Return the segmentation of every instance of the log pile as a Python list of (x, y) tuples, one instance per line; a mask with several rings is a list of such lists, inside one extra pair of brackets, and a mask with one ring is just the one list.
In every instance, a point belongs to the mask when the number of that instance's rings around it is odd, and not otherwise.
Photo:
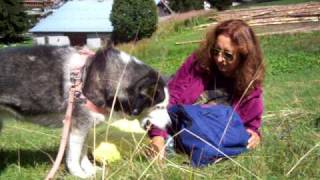
[[(268, 6), (252, 8), (242, 9), (229, 10), (221, 12), (216, 14), (216, 16), (210, 17), (218, 22), (230, 19), (240, 19), (244, 20), (251, 26), (260, 26), (267, 25), (286, 24), (296, 23), (315, 22), (320, 22), (320, 2), (312, 2), (308, 3), (290, 5)], [(212, 25), (216, 24), (216, 22), (213, 23), (205, 24), (195, 27), (197, 29), (202, 29)]]
[[(268, 6), (251, 8), (229, 10), (217, 13), (215, 16), (209, 18), (215, 20), (215, 22), (200, 25), (193, 27), (197, 30), (203, 30), (209, 26), (213, 26), (222, 21), (230, 19), (241, 19), (247, 22), (251, 26), (263, 29), (263, 31), (255, 33), (258, 36), (263, 36), (276, 34), (293, 33), (301, 32), (320, 31), (320, 2), (310, 2), (306, 3), (291, 5)], [(203, 40), (191, 40), (193, 41), (176, 42), (176, 45), (181, 45), (193, 43), (199, 43)], [(280, 25), (276, 31), (264, 27), (267, 25)], [(287, 24), (295, 25), (288, 28)], [(300, 24), (298, 23), (309, 23), (307, 24)]]

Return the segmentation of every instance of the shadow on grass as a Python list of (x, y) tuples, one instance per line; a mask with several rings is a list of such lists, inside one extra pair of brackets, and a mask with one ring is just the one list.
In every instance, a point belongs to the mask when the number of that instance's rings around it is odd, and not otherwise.
[[(12, 165), (16, 165), (21, 167), (36, 166), (43, 163), (47, 164), (51, 164), (51, 160), (50, 160), (49, 156), (53, 158), (56, 156), (58, 147), (57, 148), (53, 148), (50, 150), (40, 150), (42, 151), (36, 150), (23, 149), (17, 150), (12, 150), (0, 149), (0, 174), (8, 167)], [(46, 154), (42, 152), (46, 152), (48, 154)]]
[(315, 124), (316, 131), (320, 131), (320, 117), (316, 117), (318, 118), (315, 118), (314, 122), (315, 121), (314, 125)]
[[(26, 147), (20, 146), (20, 150), (14, 146), (10, 146), (6, 147), (5, 144), (0, 146), (0, 174), (4, 173), (9, 169), (16, 169), (16, 167), (27, 168), (32, 168), (37, 169), (41, 166), (52, 166), (51, 158), (55, 159), (58, 150), (58, 146), (52, 146), (48, 147), (44, 144), (44, 141), (40, 141), (40, 143), (36, 145), (42, 149), (37, 149), (32, 146), (30, 147)], [(141, 149), (134, 154), (133, 161), (148, 162), (148, 159), (141, 152), (144, 146), (141, 144), (146, 144), (149, 140), (147, 136), (142, 133), (126, 132), (114, 127), (110, 127), (109, 131), (108, 140), (109, 143), (115, 144), (122, 156), (122, 161), (119, 161), (119, 163), (125, 161), (130, 158), (137, 147), (137, 144), (140, 142)], [(102, 142), (106, 142), (106, 130), (107, 126), (100, 126), (97, 130), (95, 135), (96, 137), (96, 147)], [(90, 161), (93, 161), (92, 153), (93, 149), (93, 133), (91, 130), (91, 137), (89, 134), (88, 145), (89, 149), (88, 153)], [(17, 142), (11, 142), (14, 143), (18, 143), (23, 140), (18, 139)], [(18, 136), (18, 138), (27, 138), (22, 136)], [(32, 138), (38, 138), (36, 137), (32, 136)], [(21, 132), (15, 132), (18, 134)], [(6, 142), (10, 144), (10, 141)], [(4, 125), (4, 130), (6, 129)]]

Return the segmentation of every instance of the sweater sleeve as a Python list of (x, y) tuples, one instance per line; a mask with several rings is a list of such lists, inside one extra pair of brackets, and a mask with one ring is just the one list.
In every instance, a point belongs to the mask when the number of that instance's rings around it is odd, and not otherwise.
[(241, 103), (237, 109), (237, 111), (241, 118), (243, 122), (245, 127), (252, 130), (256, 132), (261, 136), (260, 129), (262, 122), (262, 116), (264, 107), (263, 104), (263, 99), (262, 90), (259, 86), (259, 88), (257, 88)]
[[(168, 84), (169, 91), (170, 97), (169, 101), (170, 105), (181, 104), (192, 104), (195, 99), (197, 95), (197, 89), (201, 88), (203, 86), (201, 81), (197, 81), (196, 78), (194, 66), (195, 56), (194, 54), (191, 54), (185, 61), (181, 66), (176, 73), (170, 80)], [(191, 90), (194, 89), (194, 91)]]

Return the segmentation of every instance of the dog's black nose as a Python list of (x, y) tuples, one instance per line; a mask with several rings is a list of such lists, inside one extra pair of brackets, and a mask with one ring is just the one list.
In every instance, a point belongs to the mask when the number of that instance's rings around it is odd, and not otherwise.
[(140, 111), (137, 109), (135, 109), (130, 113), (135, 116), (139, 115)]

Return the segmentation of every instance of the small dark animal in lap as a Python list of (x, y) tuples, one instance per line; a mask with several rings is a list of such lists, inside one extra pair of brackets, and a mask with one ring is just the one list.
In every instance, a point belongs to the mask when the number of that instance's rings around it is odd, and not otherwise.
[[(69, 89), (71, 85), (70, 76), (71, 70), (77, 67), (79, 62), (85, 60), (84, 70), (82, 72), (83, 84), (82, 91), (85, 97), (96, 106), (109, 112), (115, 97), (115, 111), (119, 111), (131, 116), (147, 115), (155, 111), (166, 117), (151, 123), (163, 128), (169, 123), (166, 108), (168, 101), (168, 95), (166, 85), (164, 81), (155, 70), (134, 57), (127, 54), (112, 47), (107, 47), (100, 50), (94, 55), (86, 59), (81, 56), (78, 51), (70, 47), (36, 46), (31, 47), (27, 47), (5, 48), (0, 50), (0, 108), (36, 123), (46, 125), (51, 125), (62, 124), (67, 105)], [(87, 149), (85, 144), (87, 135), (93, 124), (104, 120), (104, 114), (91, 111), (86, 107), (84, 103), (75, 103), (73, 114), (73, 121), (66, 154), (66, 165), (71, 174), (83, 178), (92, 176), (96, 170), (87, 157)], [(122, 80), (116, 97), (115, 96), (120, 76)], [(0, 129), (2, 125), (0, 114)], [(158, 122), (162, 119), (167, 122)]]

